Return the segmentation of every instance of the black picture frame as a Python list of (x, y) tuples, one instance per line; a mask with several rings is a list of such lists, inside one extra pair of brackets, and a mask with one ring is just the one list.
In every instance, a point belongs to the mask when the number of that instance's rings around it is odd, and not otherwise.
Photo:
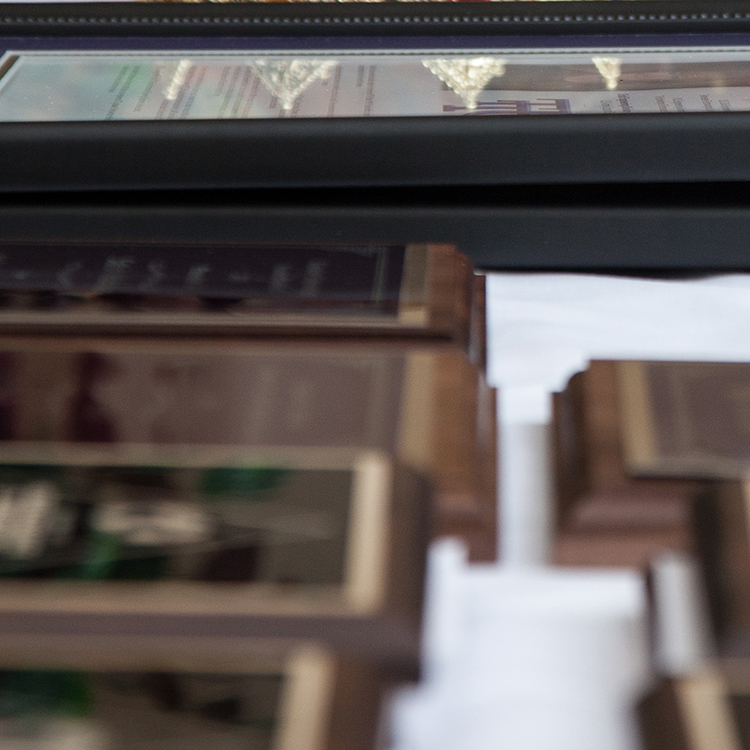
[[(735, 182), (750, 179), (750, 151), (746, 147), (750, 112), (443, 118), (428, 117), (142, 122), (1, 123), (0, 128), (0, 192), (197, 189), (407, 187), (645, 183)], [(709, 0), (636, 0), (626, 3), (559, 2), (552, 4), (522, 3), (284, 3), (174, 3), (10, 4), (3, 7), (0, 34), (6, 46), (13, 40), (33, 47), (35, 40), (71, 40), (74, 45), (147, 42), (151, 48), (188, 39), (229, 40), (233, 43), (310, 43), (311, 37), (348, 45), (355, 39), (388, 39), (390, 45), (433, 45), (449, 37), (452, 45), (480, 47), (490, 37), (511, 37), (514, 44), (540, 44), (546, 38), (564, 46), (566, 36), (581, 44), (625, 44), (635, 33), (640, 43), (650, 37), (700, 45), (750, 42), (750, 3), (733, 0), (716, 5)]]
[(750, 268), (750, 187), (742, 182), (662, 185), (488, 186), (425, 188), (419, 187), (369, 189), (137, 191), (58, 193), (0, 195), (0, 244), (26, 242), (73, 244), (83, 242), (118, 245), (123, 242), (171, 243), (177, 251), (180, 243), (297, 243), (429, 241), (436, 239), (456, 244), (480, 269), (598, 271), (613, 273), (666, 273), (697, 274), (735, 271)]

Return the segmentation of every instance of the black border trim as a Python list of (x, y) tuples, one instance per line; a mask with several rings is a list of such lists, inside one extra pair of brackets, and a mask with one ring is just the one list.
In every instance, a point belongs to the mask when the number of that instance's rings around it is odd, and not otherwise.
[(0, 191), (239, 188), (371, 186), (744, 181), (750, 179), (750, 112), (728, 113), (539, 116), (462, 118), (391, 118), (316, 120), (294, 120), (55, 123), (0, 123)]
[(411, 242), (447, 242), (457, 244), (480, 268), (512, 270), (547, 270), (658, 273), (670, 269), (692, 274), (750, 270), (750, 185), (723, 184), (704, 185), (616, 186), (487, 187), (290, 191), (285, 190), (17, 195), (0, 196), (0, 249), (3, 242), (109, 242), (232, 243), (352, 243), (405, 244)]
[(381, 34), (396, 35), (601, 34), (741, 33), (750, 31), (750, 3), (746, 0), (721, 0), (721, 10), (717, 12), (717, 0), (628, 0), (628, 2), (556, 2), (552, 3), (504, 2), (305, 3), (132, 3), (8, 3), (0, 8), (0, 35), (165, 35), (292, 35), (361, 36)]

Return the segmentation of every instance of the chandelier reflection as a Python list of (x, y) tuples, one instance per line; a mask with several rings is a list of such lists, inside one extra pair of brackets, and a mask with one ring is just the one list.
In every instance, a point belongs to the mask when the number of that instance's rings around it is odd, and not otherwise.
[(167, 101), (175, 101), (189, 73), (192, 63), (190, 59), (183, 59), (178, 64), (165, 90), (164, 96)]
[(600, 74), (605, 79), (607, 90), (615, 90), (618, 86), (621, 73), (621, 59), (614, 57), (592, 57), (592, 61)]
[(484, 56), (473, 58), (443, 58), (423, 60), (423, 65), (454, 91), (462, 100), (467, 109), (472, 110), (477, 109), (477, 99), (491, 79), (502, 76), (505, 71), (505, 60), (498, 57)]
[(300, 59), (267, 61), (263, 59), (253, 61), (252, 66), (262, 83), (273, 96), (278, 98), (284, 111), (291, 111), (297, 98), (314, 82), (318, 80), (328, 80), (339, 63), (335, 60), (318, 60)]

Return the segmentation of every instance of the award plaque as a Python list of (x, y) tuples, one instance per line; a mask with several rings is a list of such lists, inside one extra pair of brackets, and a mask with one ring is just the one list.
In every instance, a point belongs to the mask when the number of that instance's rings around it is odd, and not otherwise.
[(486, 276), (482, 275), (474, 275), (471, 318), (470, 339), (472, 346), (470, 350), (470, 357), (472, 361), (476, 362), (482, 371), (486, 373), (487, 355), (486, 280)]
[(666, 551), (692, 551), (694, 543), (690, 527), (685, 524), (666, 529), (606, 531), (598, 530), (570, 530), (556, 529), (554, 541), (553, 560), (555, 564), (568, 566), (621, 567), (637, 568), (645, 572), (656, 554)]
[(741, 658), (747, 660), (750, 655), (750, 496), (747, 481), (723, 481), (714, 484), (701, 494), (694, 507), (694, 525), (699, 556), (705, 581), (714, 632), (720, 655), (726, 658)]
[(19, 652), (4, 654), (0, 671), (0, 704), (3, 708), (0, 726), (0, 742), (21, 750), (70, 747), (80, 750), (179, 750), (337, 750), (348, 746), (369, 750), (374, 744), (383, 679), (374, 665), (351, 658), (343, 659), (317, 646), (274, 645), (246, 638), (241, 650), (218, 651), (185, 639), (162, 644), (146, 640), (142, 649), (135, 648), (132, 653), (108, 648), (107, 638), (93, 637), (91, 645), (65, 646), (25, 655)]
[(739, 478), (750, 469), (750, 363), (673, 362), (619, 362), (617, 369), (624, 451), (627, 470), (631, 475), (719, 478)]
[(478, 413), (478, 393), (484, 378), (456, 347), (347, 341), (345, 346), (332, 343), (149, 338), (70, 339), (31, 337), (0, 341), (0, 370), (5, 388), (0, 405), (0, 437), (9, 447), (29, 441), (67, 441), (108, 444), (219, 445), (235, 448), (263, 446), (373, 449), (397, 456), (404, 463), (431, 476), (435, 486), (435, 534), (449, 533), (453, 520), (475, 524), (495, 537), (494, 512), (488, 522), (489, 462), (482, 458), (491, 449)]
[(592, 361), (587, 370), (572, 377), (565, 391), (553, 397), (553, 435), (558, 536), (556, 554), (559, 562), (605, 564), (645, 564), (654, 553), (663, 549), (687, 549), (692, 544), (689, 526), (690, 504), (703, 484), (690, 475), (684, 478), (672, 477), (636, 476), (630, 473), (626, 462), (623, 417), (618, 376), (618, 363), (611, 361)]
[(620, 363), (609, 361), (592, 361), (586, 371), (573, 376), (564, 392), (556, 395), (554, 402), (554, 430), (559, 507), (562, 524), (572, 528), (650, 528), (669, 527), (687, 520), (688, 506), (684, 503), (690, 500), (700, 484), (693, 479), (695, 473), (687, 473), (681, 477), (641, 476), (632, 471), (627, 459), (627, 421), (633, 417), (629, 407), (623, 407), (621, 381), (618, 377)]
[[(144, 636), (234, 638), (242, 636), (314, 637), (397, 664), (409, 664), (415, 658), (419, 634), (426, 535), (424, 481), (378, 453), (338, 449), (282, 449), (222, 443), (212, 434), (199, 442), (138, 441), (59, 441), (42, 438), (9, 440), (0, 445), (0, 639), (35, 634), (42, 638), (103, 633), (126, 642)], [(82, 405), (75, 394), (71, 399), (101, 426), (108, 418), (93, 399)], [(43, 413), (27, 412), (26, 429), (55, 429)], [(20, 398), (16, 405), (19, 417), (28, 407)], [(64, 394), (49, 396), (64, 404)]]
[(637, 716), (644, 750), (746, 750), (750, 737), (750, 696), (745, 689), (735, 688), (719, 673), (709, 670), (688, 676), (663, 680), (638, 704)]
[(483, 287), (475, 281), (469, 260), (448, 245), (276, 245), (160, 243), (0, 242), (0, 331), (98, 334), (298, 335), (340, 335), (412, 337), (445, 339), (472, 350), (475, 358), (483, 357)]
[(468, 536), (474, 534), (477, 541), (469, 543), (469, 550), (482, 549), (486, 550), (475, 555), (476, 559), (492, 561), (497, 559), (499, 530), (498, 501), (498, 475), (499, 457), (497, 389), (491, 387), (482, 379), (479, 390), (477, 411), (479, 436), (478, 440), (481, 458), (480, 481), (482, 487), (481, 494), (483, 501), (483, 517), (480, 525), (476, 525), (473, 531), (465, 530), (464, 534)]
[(561, 547), (569, 550), (562, 558), (571, 560), (573, 537), (606, 553), (605, 537), (591, 538), (590, 532), (640, 534), (630, 547), (632, 553), (640, 545), (645, 553), (650, 549), (681, 547), (688, 543), (687, 520), (690, 504), (705, 481), (720, 478), (742, 478), (750, 467), (750, 401), (750, 365), (741, 363), (593, 361), (585, 372), (573, 376), (564, 392), (554, 397), (554, 431), (558, 509)]

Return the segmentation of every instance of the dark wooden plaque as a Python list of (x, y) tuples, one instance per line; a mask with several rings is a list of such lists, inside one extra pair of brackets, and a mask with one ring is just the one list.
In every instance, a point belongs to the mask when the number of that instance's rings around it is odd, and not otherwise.
[(662, 680), (637, 706), (637, 716), (644, 750), (746, 750), (749, 746), (743, 729), (747, 720), (748, 696), (731, 689), (721, 674), (712, 670), (684, 677)]
[[(477, 424), (480, 461), (480, 496), (482, 500), (479, 523), (455, 520), (455, 534), (471, 540), (469, 544), (470, 559), (474, 561), (495, 561), (498, 555), (499, 524), (498, 507), (498, 453), (497, 390), (489, 386), (484, 377), (480, 377), (477, 395)], [(472, 311), (472, 345), (469, 352), (471, 360), (476, 363), (482, 373), (486, 373), (487, 355), (486, 275), (475, 275)]]
[(113, 650), (106, 637), (93, 637), (90, 645), (59, 642), (27, 654), (15, 649), (3, 656), (0, 672), (0, 700), (3, 716), (0, 739), (16, 743), (19, 748), (63, 746), (117, 750), (146, 750), (157, 746), (169, 750), (237, 750), (340, 750), (355, 747), (365, 750), (374, 746), (381, 693), (388, 679), (376, 665), (359, 659), (338, 656), (320, 647), (242, 639), (241, 643), (225, 644), (222, 651), (188, 639), (172, 641), (147, 640), (141, 649), (134, 643)]
[[(689, 521), (691, 503), (703, 483), (694, 479), (644, 477), (631, 475), (626, 467), (617, 362), (594, 360), (586, 371), (572, 377), (566, 390), (553, 398), (553, 435), (558, 539), (570, 549), (560, 555), (570, 560), (583, 553), (585, 547), (592, 549), (593, 559), (599, 559), (595, 548), (606, 551), (605, 535), (598, 542), (592, 534), (610, 534), (612, 540), (626, 538), (627, 533), (641, 551), (634, 557), (641, 559), (666, 548), (684, 549), (690, 544)], [(624, 542), (616, 545), (627, 560), (634, 559)], [(583, 546), (574, 555), (572, 543), (579, 538)], [(611, 554), (613, 565), (621, 555), (612, 546)]]
[[(69, 243), (5, 243), (0, 244), (0, 331), (91, 334), (294, 335), (378, 335), (446, 339), (468, 348), (472, 336), (480, 335), (480, 321), (472, 320), (473, 270), (470, 261), (449, 245), (202, 245), (155, 243), (99, 244)], [(481, 342), (471, 343), (479, 355)]]
[(694, 505), (694, 525), (700, 562), (708, 595), (709, 609), (716, 641), (723, 657), (750, 657), (750, 497), (746, 483), (738, 481), (722, 481), (714, 484), (701, 494)]
[(487, 331), (486, 308), (486, 276), (477, 274), (474, 278), (471, 318), (469, 355), (482, 371), (486, 373), (487, 357)]
[(553, 550), (553, 562), (560, 565), (606, 567), (628, 567), (637, 568), (645, 571), (656, 554), (666, 550), (692, 551), (694, 543), (691, 529), (687, 526), (679, 526), (671, 529), (636, 531), (573, 531), (557, 529), (555, 534)]
[(473, 518), (472, 525), (485, 527), (487, 488), (487, 462), (481, 456), (478, 397), (483, 377), (455, 346), (426, 346), (349, 341), (344, 345), (315, 343), (253, 342), (186, 339), (38, 338), (0, 340), (0, 441), (70, 441), (80, 443), (119, 443), (376, 449), (397, 455), (404, 463), (432, 476), (435, 484), (437, 534), (454, 519)]
[(497, 417), (497, 390), (490, 387), (481, 377), (477, 397), (477, 439), (479, 454), (479, 475), (476, 507), (463, 512), (459, 509), (451, 516), (440, 522), (439, 531), (445, 535), (461, 537), (467, 542), (470, 560), (474, 562), (487, 562), (496, 561), (498, 554), (499, 522), (498, 509), (498, 440)]
[(738, 478), (750, 469), (750, 363), (670, 362), (634, 362), (618, 362), (617, 373), (625, 461), (628, 472), (632, 475), (721, 478)]
[(425, 547), (425, 484), (416, 473), (398, 466), (382, 454), (341, 449), (281, 449), (212, 444), (96, 443), (35, 441), (8, 441), (0, 449), (0, 638), (31, 632), (52, 636), (103, 633), (128, 639), (144, 635), (235, 637), (239, 636), (314, 637), (393, 663), (414, 663), (419, 639)]

